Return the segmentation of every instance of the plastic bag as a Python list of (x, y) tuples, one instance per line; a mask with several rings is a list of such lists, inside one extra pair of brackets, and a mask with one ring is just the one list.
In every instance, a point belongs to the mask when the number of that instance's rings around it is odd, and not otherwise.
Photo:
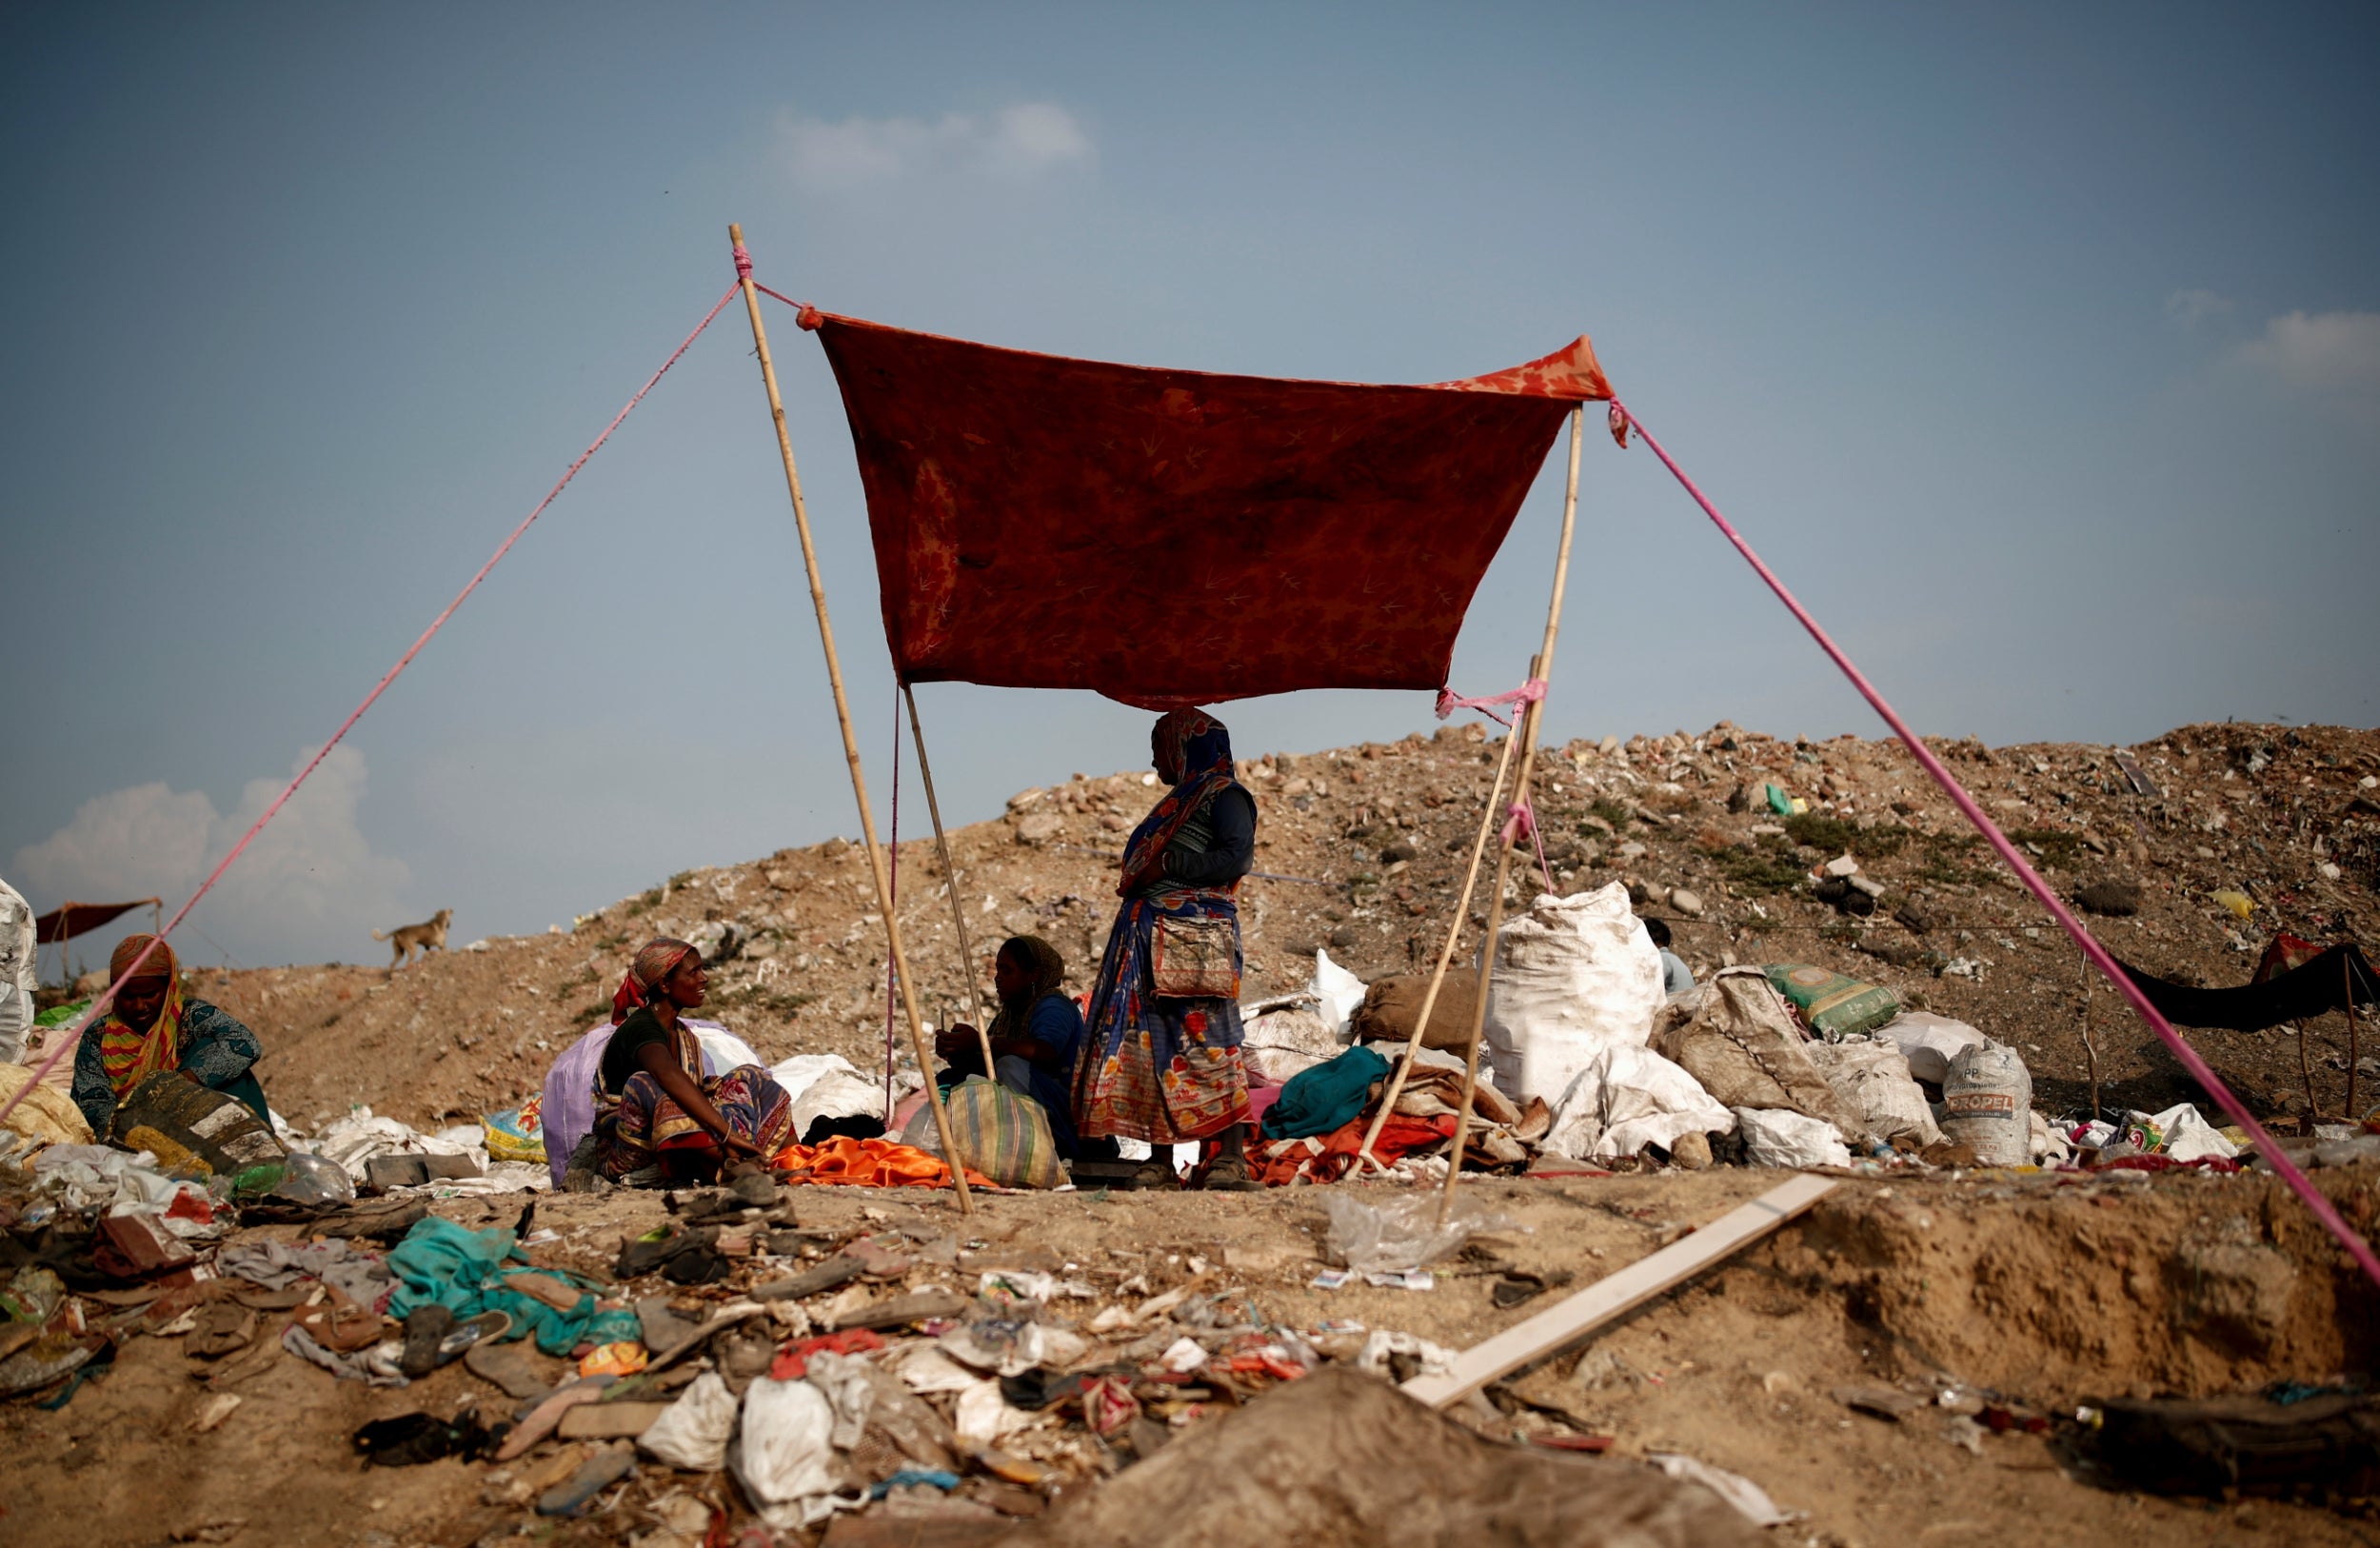
[(1365, 999), (1366, 985), (1353, 974), (1331, 960), (1326, 950), (1317, 949), (1314, 974), (1307, 988), (1318, 999), (1318, 1012), (1335, 1039), (1345, 1040), (1349, 1019)]
[(1830, 1122), (1788, 1110), (1740, 1107), (1734, 1110), (1741, 1128), (1751, 1165), (1795, 1168), (1828, 1165), (1848, 1166), (1852, 1159), (1847, 1146)]
[(1333, 1257), (1357, 1273), (1406, 1273), (1455, 1251), (1473, 1233), (1503, 1227), (1505, 1219), (1461, 1203), (1443, 1227), (1436, 1220), (1441, 1198), (1436, 1190), (1413, 1190), (1373, 1205), (1347, 1191), (1332, 1188), (1321, 1201), (1328, 1220), (1328, 1249)]
[(294, 1151), (289, 1154), (283, 1181), (272, 1191), (270, 1197), (301, 1204), (324, 1204), (352, 1201), (355, 1197), (354, 1184), (343, 1168), (322, 1156), (304, 1151)]
[(1614, 883), (1593, 892), (1565, 897), (1539, 895), (1528, 914), (1506, 924), (1498, 934), (1484, 1022), (1484, 1041), (1495, 1082), (1505, 1095), (1521, 1103), (1535, 1096), (1554, 1101), (1602, 1048), (1616, 1043), (1643, 1045), (1651, 1032), (1653, 1015), (1665, 1000), (1660, 959), (1642, 924), (1632, 912), (1624, 884)]
[(1607, 1048), (1575, 1078), (1557, 1104), (1542, 1148), (1576, 1161), (1636, 1154), (1650, 1144), (1671, 1149), (1684, 1133), (1731, 1132), (1736, 1119), (1682, 1068), (1650, 1049), (1623, 1045)]
[(1963, 1051), (1952, 1060), (1944, 1082), (1940, 1127), (1946, 1140), (1972, 1147), (1980, 1165), (2005, 1167), (2027, 1166), (2032, 1161), (2031, 1129), (2032, 1083), (2029, 1070), (2015, 1051), (1995, 1042)]
[(762, 1377), (751, 1383), (744, 1399), (739, 1432), (729, 1449), (729, 1469), (770, 1527), (782, 1531), (814, 1524), (833, 1513), (831, 1496), (837, 1481), (831, 1439), (836, 1415), (826, 1396), (805, 1380), (779, 1381)]
[(1986, 1045), (1990, 1040), (1971, 1025), (1947, 1017), (1922, 1011), (1905, 1011), (1876, 1030), (1875, 1037), (1891, 1040), (1901, 1050), (1913, 1078), (1939, 1087), (1947, 1077), (1950, 1061), (1968, 1048)]
[(738, 1400), (717, 1372), (704, 1372), (639, 1437), (639, 1446), (652, 1457), (674, 1467), (694, 1472), (717, 1472), (724, 1466), (726, 1451), (738, 1414)]
[(2184, 1161), (2209, 1158), (2232, 1159), (2239, 1154), (2238, 1147), (2205, 1120), (2195, 1107), (2185, 1102), (2153, 1115), (2133, 1111), (2128, 1114), (2127, 1135), (2137, 1129), (2150, 1142), (2135, 1141), (2143, 1151), (2154, 1151)]
[(1775, 987), (1792, 1003), (1812, 1032), (1831, 1042), (1869, 1031), (1893, 1020), (1900, 1011), (1898, 997), (1890, 989), (1810, 964), (1771, 964), (1764, 970)]

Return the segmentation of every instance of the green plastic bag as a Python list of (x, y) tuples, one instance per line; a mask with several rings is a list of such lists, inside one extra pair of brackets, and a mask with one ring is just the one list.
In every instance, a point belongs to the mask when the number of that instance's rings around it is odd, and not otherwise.
[(1793, 1005), (1806, 1027), (1830, 1042), (1873, 1031), (1899, 1015), (1901, 1004), (1892, 990), (1810, 964), (1767, 964), (1763, 970), (1775, 988)]

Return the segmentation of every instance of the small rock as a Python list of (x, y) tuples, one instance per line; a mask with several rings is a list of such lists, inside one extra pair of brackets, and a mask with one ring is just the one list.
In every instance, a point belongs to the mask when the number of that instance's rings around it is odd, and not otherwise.
[(2073, 901), (2088, 912), (2115, 917), (2129, 917), (2139, 913), (2141, 899), (2140, 888), (2132, 883), (2103, 879), (2080, 888), (2073, 895)]
[(1670, 1151), (1673, 1163), (1683, 1169), (1697, 1170), (1709, 1168), (1713, 1159), (1708, 1135), (1698, 1131), (1692, 1131), (1678, 1137)]
[(1826, 863), (1823, 868), (1827, 875), (1838, 878), (1848, 878), (1857, 874), (1860, 869), (1859, 863), (1848, 853)]
[(1359, 942), (1359, 932), (1352, 925), (1341, 925), (1331, 932), (1328, 938), (1330, 945), (1344, 950), (1353, 949)]
[(1669, 894), (1669, 906), (1678, 913), (1691, 918), (1698, 918), (1704, 912), (1704, 903), (1697, 893), (1684, 888), (1672, 888)]
[(1043, 811), (1026, 816), (1015, 824), (1016, 842), (1030, 845), (1039, 845), (1056, 840), (1063, 830), (1062, 819), (1055, 812)]
[(1006, 809), (1012, 813), (1021, 812), (1041, 801), (1047, 792), (1041, 787), (1031, 787), (1011, 796), (1006, 803)]
[(2316, 870), (2323, 879), (2330, 881), (2340, 880), (2342, 875), (2341, 868), (2333, 863), (2324, 862), (2317, 865)]
[(1937, 922), (1933, 914), (1914, 900), (1901, 903), (1893, 917), (1914, 933), (1924, 934), (1933, 929)]
[(1393, 840), (1381, 847), (1378, 853), (1379, 860), (1384, 863), (1409, 862), (1418, 857), (1418, 849), (1408, 840), (1400, 837)]

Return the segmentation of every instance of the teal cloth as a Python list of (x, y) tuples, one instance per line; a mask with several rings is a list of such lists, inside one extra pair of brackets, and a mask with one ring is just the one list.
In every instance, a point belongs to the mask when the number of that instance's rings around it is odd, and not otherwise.
[(1391, 1069), (1389, 1061), (1367, 1046), (1358, 1046), (1291, 1078), (1263, 1118), (1259, 1130), (1265, 1139), (1287, 1139), (1329, 1134), (1359, 1116), (1364, 1111), (1373, 1083), (1385, 1078)]
[[(579, 1344), (642, 1340), (640, 1321), (631, 1310), (599, 1310), (593, 1292), (584, 1294), (575, 1309), (565, 1312), (506, 1286), (502, 1276), (517, 1254), (514, 1232), (500, 1227), (473, 1231), (434, 1216), (418, 1221), (386, 1260), (400, 1284), (388, 1300), (387, 1314), (400, 1320), (421, 1306), (437, 1302), (453, 1312), (458, 1321), (494, 1309), (506, 1313), (513, 1322), (507, 1340), (532, 1334), (541, 1351), (564, 1356)], [(541, 1271), (555, 1279), (576, 1278), (558, 1271)]]

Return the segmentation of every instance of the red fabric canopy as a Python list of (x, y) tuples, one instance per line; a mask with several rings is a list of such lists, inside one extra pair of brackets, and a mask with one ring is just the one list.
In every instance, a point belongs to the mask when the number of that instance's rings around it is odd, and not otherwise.
[(35, 920), (36, 937), (39, 943), (60, 943), (101, 927), (132, 909), (160, 904), (160, 899), (147, 898), (121, 903), (68, 903)]
[(1537, 362), (1489, 376), (1419, 387), (1306, 382), (1138, 367), (1036, 354), (897, 329), (804, 308), (802, 324), (818, 331), (843, 391), (868, 505), (888, 644), (901, 680), (1090, 689), (1152, 709), (1315, 687), (1435, 689), (1443, 685), (1462, 616), (1570, 407), (1611, 395), (1586, 337)]

